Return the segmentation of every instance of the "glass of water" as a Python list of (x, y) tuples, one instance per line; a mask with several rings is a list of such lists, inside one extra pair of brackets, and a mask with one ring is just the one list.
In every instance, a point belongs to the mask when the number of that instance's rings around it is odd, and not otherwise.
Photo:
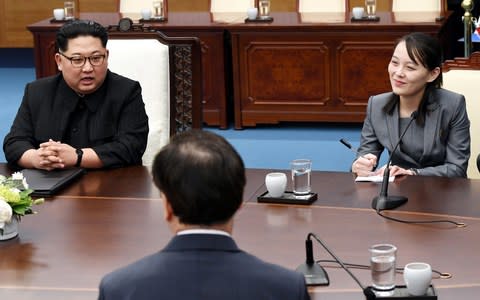
[(371, 256), (370, 261), (371, 265), (372, 285), (375, 290), (383, 291), (387, 291), (395, 289), (395, 279), (396, 257), (397, 248), (393, 245), (389, 244), (378, 244), (370, 247), (370, 252)]
[(376, 0), (365, 0), (366, 11), (367, 13), (367, 17), (371, 18), (375, 18), (376, 16)]
[(156, 19), (163, 19), (165, 16), (165, 9), (163, 0), (159, 1), (153, 1), (153, 6), (154, 10), (153, 17)]
[(270, 0), (259, 0), (259, 14), (260, 18), (268, 18), (270, 13)]
[(293, 191), (294, 195), (308, 195), (311, 191), (311, 175), (312, 161), (308, 159), (296, 159), (290, 162), (291, 169), (291, 173), (293, 186)]
[(64, 1), (64, 16), (65, 20), (71, 20), (75, 19), (75, 2), (73, 1)]

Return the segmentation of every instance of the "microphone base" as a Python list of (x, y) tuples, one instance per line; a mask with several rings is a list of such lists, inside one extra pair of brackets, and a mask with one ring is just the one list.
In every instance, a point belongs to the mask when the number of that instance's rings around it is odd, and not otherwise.
[(294, 271), (304, 274), (307, 287), (308, 286), (328, 286), (329, 284), (329, 279), (328, 275), (324, 269), (319, 264), (315, 263), (311, 264), (308, 264), (304, 263), (306, 264), (302, 264)]
[[(402, 286), (397, 286), (392, 290), (390, 295), (380, 295), (385, 292), (380, 292), (376, 290), (372, 287), (368, 287), (366, 288), (368, 296), (366, 295), (367, 300), (379, 299), (392, 300), (437, 300), (437, 296), (433, 285), (430, 285), (425, 295), (415, 296), (409, 294), (406, 285), (400, 285)], [(365, 290), (364, 293), (365, 295)]]
[(394, 209), (404, 204), (408, 201), (408, 198), (403, 196), (377, 196), (373, 199), (372, 204), (372, 208), (378, 211), (385, 210), (389, 210)]

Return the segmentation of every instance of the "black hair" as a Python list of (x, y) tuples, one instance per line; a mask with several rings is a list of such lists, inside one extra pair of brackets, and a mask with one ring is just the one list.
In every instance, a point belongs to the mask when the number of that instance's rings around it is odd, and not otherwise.
[[(400, 38), (395, 45), (394, 49), (397, 47), (399, 43), (404, 42), (410, 59), (416, 63), (423, 66), (430, 71), (434, 70), (436, 67), (440, 68), (440, 72), (436, 79), (431, 82), (427, 82), (424, 94), (418, 108), (418, 116), (416, 120), (418, 124), (423, 126), (425, 119), (428, 102), (431, 93), (434, 89), (441, 88), (443, 83), (443, 80), (441, 68), (443, 60), (442, 48), (437, 38), (427, 34), (419, 32), (414, 32)], [(394, 108), (399, 102), (399, 95), (394, 94), (389, 102), (385, 105), (383, 109), (385, 113), (392, 114)]]
[(244, 164), (239, 154), (224, 138), (208, 131), (196, 130), (190, 130), (174, 136), (169, 143), (155, 157), (152, 168), (153, 179), (156, 185), (165, 195), (173, 210), (174, 215), (178, 217), (181, 223), (194, 225), (204, 225), (223, 224), (231, 218), (241, 205), (243, 198), (243, 191), (246, 181)]
[(66, 52), (68, 49), (68, 41), (79, 36), (90, 36), (95, 37), (100, 39), (103, 46), (105, 48), (107, 44), (108, 39), (108, 35), (107, 30), (103, 26), (98, 23), (94, 21), (86, 20), (74, 20), (66, 23), (59, 29), (56, 35), (56, 46), (59, 51)]

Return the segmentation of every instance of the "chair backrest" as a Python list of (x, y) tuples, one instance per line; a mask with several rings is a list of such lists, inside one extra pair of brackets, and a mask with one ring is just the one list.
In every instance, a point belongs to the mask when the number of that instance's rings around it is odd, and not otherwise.
[(168, 37), (160, 32), (137, 30), (122, 32), (113, 26), (109, 30), (109, 40), (107, 46), (109, 50), (108, 66), (111, 71), (140, 82), (142, 89), (142, 95), (149, 120), (149, 131), (147, 148), (143, 157), (143, 165), (150, 165), (155, 155), (168, 141), (171, 135), (193, 128), (201, 128), (201, 105), (202, 89), (201, 66), (201, 52), (199, 40), (193, 37)]
[(140, 11), (144, 8), (148, 8), (153, 9), (153, 1), (151, 0), (119, 0), (119, 12), (122, 13), (140, 13)]
[(214, 13), (227, 12), (240, 12), (246, 14), (248, 8), (253, 7), (254, 7), (255, 1), (256, 0), (209, 0), (209, 4), (210, 12)]
[(297, 0), (297, 11), (301, 13), (310, 12), (331, 12), (329, 13), (337, 12), (337, 13), (341, 12), (343, 13), (349, 10), (349, 0)]
[(464, 95), (466, 99), (467, 112), (470, 120), (471, 154), (468, 165), (467, 176), (470, 178), (480, 179), (480, 174), (477, 168), (477, 155), (480, 154), (480, 101), (478, 98), (478, 89), (477, 87), (480, 82), (480, 52), (475, 52), (468, 58), (457, 58), (453, 60), (448, 60), (443, 63), (443, 87), (447, 89)]
[(445, 0), (391, 0), (391, 8), (392, 12), (426, 12), (424, 11), (433, 12), (445, 12)]

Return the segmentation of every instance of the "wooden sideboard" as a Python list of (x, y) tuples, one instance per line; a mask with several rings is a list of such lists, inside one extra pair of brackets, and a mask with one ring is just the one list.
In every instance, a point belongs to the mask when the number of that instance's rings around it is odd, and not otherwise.
[[(363, 122), (368, 96), (391, 90), (386, 69), (392, 53), (394, 44), (399, 37), (414, 31), (421, 31), (433, 35), (438, 34), (445, 21), (435, 21), (435, 15), (419, 14), (416, 22), (399, 21), (391, 12), (378, 12), (380, 22), (351, 22), (350, 12), (333, 17), (327, 14), (303, 15), (296, 12), (273, 12), (273, 23), (245, 23), (243, 14), (223, 21), (208, 12), (170, 12), (167, 23), (147, 23), (152, 28), (171, 36), (195, 36), (201, 39), (204, 89), (203, 104), (203, 120), (206, 125), (228, 127), (227, 112), (233, 107), (235, 128), (287, 121), (306, 122)], [(53, 59), (55, 49), (54, 40), (56, 30), (62, 25), (46, 19), (28, 26), (34, 37), (35, 58), (37, 77), (42, 77), (56, 73), (56, 67)], [(115, 25), (122, 16), (118, 13), (81, 13), (80, 18), (96, 20), (104, 25)], [(130, 16), (134, 21), (140, 19), (138, 14)]]
[(260, 123), (277, 123), (283, 121), (340, 122), (363, 122), (365, 115), (366, 106), (369, 96), (391, 90), (387, 70), (387, 66), (392, 54), (395, 42), (399, 37), (414, 31), (421, 31), (435, 36), (439, 31), (443, 22), (435, 22), (435, 16), (429, 16), (431, 21), (410, 23), (394, 21), (394, 15), (389, 12), (379, 12), (380, 22), (352, 22), (350, 14), (335, 16), (330, 14), (302, 15), (295, 13), (272, 13), (274, 21), (268, 24), (239, 24), (228, 28), (232, 40), (235, 116), (235, 127), (254, 126)]

